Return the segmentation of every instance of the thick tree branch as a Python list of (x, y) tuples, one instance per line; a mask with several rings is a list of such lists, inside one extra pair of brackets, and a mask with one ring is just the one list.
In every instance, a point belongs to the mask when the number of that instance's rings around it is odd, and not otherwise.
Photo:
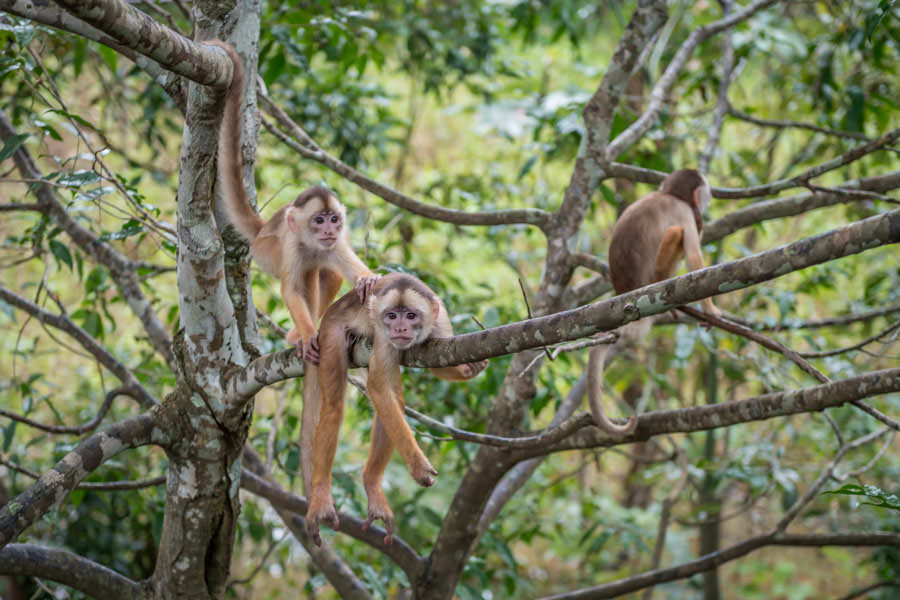
[[(299, 512), (273, 503), (269, 501), (291, 533), (307, 552), (311, 560), (323, 573), (342, 599), (353, 600), (372, 600), (372, 597), (362, 582), (330, 544), (326, 540), (320, 545), (316, 545), (309, 534), (304, 516), (307, 508)], [(279, 498), (288, 493), (282, 490), (271, 476), (261, 458), (250, 446), (245, 444), (244, 451), (244, 468), (242, 476), (242, 486), (245, 473), (252, 475), (268, 486), (262, 489), (276, 492)], [(248, 479), (250, 486), (257, 480)], [(294, 510), (300, 507), (296, 504)]]
[(900, 547), (900, 533), (877, 532), (861, 532), (822, 534), (782, 534), (770, 533), (752, 537), (720, 551), (677, 566), (648, 572), (632, 577), (606, 584), (577, 591), (544, 598), (544, 600), (593, 600), (618, 597), (654, 585), (686, 578), (715, 568), (765, 546), (810, 547), (839, 546), (883, 546)]
[(155, 417), (150, 412), (122, 421), (100, 431), (82, 442), (24, 492), (0, 509), (0, 548), (15, 539), (19, 534), (54, 507), (61, 503), (84, 478), (102, 464), (124, 450), (152, 444), (164, 444), (168, 438), (158, 425)]
[[(32, 192), (36, 195), (41, 212), (51, 218), (55, 224), (65, 231), (74, 244), (94, 260), (108, 269), (122, 296), (133, 313), (137, 316), (154, 347), (170, 367), (174, 367), (171, 339), (165, 326), (156, 314), (152, 305), (141, 288), (135, 265), (130, 260), (92, 232), (82, 226), (68, 213), (51, 186), (45, 182), (31, 187)], [(40, 181), (43, 176), (32, 157), (23, 145), (13, 155), (14, 162), (23, 177)], [(4, 112), (0, 109), (0, 140), (5, 142), (17, 134)]]
[(31, 0), (0, 0), (0, 9), (17, 16), (24, 18), (92, 40), (115, 50), (135, 63), (161, 86), (183, 112), (186, 101), (186, 91), (181, 77), (165, 69), (156, 61), (136, 52), (120, 43), (100, 30), (75, 17), (51, 3), (42, 4)]
[(713, 35), (730, 28), (748, 19), (764, 8), (776, 3), (777, 0), (759, 0), (730, 16), (705, 26), (699, 27), (693, 31), (679, 49), (653, 89), (646, 110), (637, 120), (611, 142), (605, 151), (605, 158), (608, 162), (613, 160), (639, 139), (653, 126), (662, 107), (667, 100), (679, 74), (698, 45)]
[(79, 19), (101, 31), (120, 44), (154, 60), (167, 69), (202, 85), (225, 87), (231, 82), (233, 64), (222, 51), (210, 46), (193, 42), (179, 33), (168, 28), (132, 6), (120, 0), (58, 0), (57, 3)]
[(0, 550), (0, 574), (25, 576), (51, 580), (68, 586), (93, 598), (105, 598), (119, 600), (149, 600), (152, 596), (152, 591), (149, 585), (133, 581), (110, 569), (87, 559), (67, 551), (30, 544), (11, 544)]
[(783, 416), (817, 411), (870, 397), (900, 391), (900, 368), (876, 371), (826, 384), (791, 391), (772, 393), (726, 403), (644, 413), (639, 418), (637, 430), (627, 437), (613, 437), (595, 428), (582, 429), (559, 443), (540, 452), (529, 449), (517, 451), (516, 456), (524, 459), (551, 451), (558, 451), (599, 447), (642, 441), (658, 435), (702, 431)]
[[(900, 209), (844, 226), (824, 234), (731, 262), (710, 267), (657, 283), (602, 301), (575, 309), (446, 339), (434, 339), (401, 354), (401, 363), (409, 366), (430, 367), (460, 364), (582, 338), (603, 331), (610, 331), (626, 322), (668, 311), (672, 308), (722, 293), (741, 289), (828, 261), (900, 241)], [(234, 372), (226, 382), (229, 394), (249, 398), (263, 387), (288, 377), (298, 376), (302, 366), (289, 349), (254, 360), (247, 368)], [(353, 356), (354, 367), (367, 365), (367, 353), (357, 344)]]
[(542, 210), (530, 208), (489, 211), (465, 211), (445, 208), (420, 202), (411, 197), (374, 180), (324, 151), (279, 107), (267, 96), (261, 92), (260, 97), (267, 112), (275, 118), (281, 126), (290, 132), (299, 142), (285, 134), (267, 121), (263, 120), (264, 127), (281, 141), (303, 157), (322, 164), (352, 183), (392, 204), (410, 212), (430, 219), (460, 225), (485, 226), (497, 225), (528, 224), (543, 228), (549, 222), (550, 214)]
[[(385, 530), (375, 525), (363, 532), (362, 526), (365, 521), (345, 513), (339, 513), (340, 531), (355, 539), (365, 543), (386, 555), (402, 569), (413, 582), (424, 569), (424, 560), (404, 541), (396, 535), (393, 536), (393, 544), (384, 545)], [(304, 516), (308, 508), (307, 500), (288, 492), (245, 469), (241, 481), (242, 488), (266, 499), (273, 505)]]

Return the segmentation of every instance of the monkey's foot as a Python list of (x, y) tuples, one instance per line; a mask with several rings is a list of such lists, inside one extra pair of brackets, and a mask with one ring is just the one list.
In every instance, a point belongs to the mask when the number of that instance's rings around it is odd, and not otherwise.
[(367, 530), (375, 520), (382, 520), (385, 526), (386, 534), (383, 540), (386, 545), (391, 545), (394, 520), (394, 515), (383, 492), (380, 488), (367, 489), (368, 503), (368, 512), (367, 517), (362, 526), (363, 531)]
[(339, 519), (330, 494), (326, 494), (325, 500), (320, 499), (321, 494), (312, 493), (310, 502), (306, 518), (308, 532), (317, 546), (321, 546), (322, 541), (319, 529), (319, 525), (323, 523), (327, 524), (335, 530), (339, 529)]
[(463, 376), (467, 379), (474, 377), (482, 371), (487, 367), (489, 361), (486, 359), (479, 361), (475, 362), (467, 363), (463, 365)]
[(377, 275), (359, 277), (355, 283), (354, 288), (361, 302), (365, 302), (366, 298), (370, 295), (375, 284), (381, 277), (381, 275)]
[(423, 454), (413, 460), (408, 462), (409, 470), (412, 477), (418, 484), (424, 487), (429, 487), (433, 485), (435, 481), (433, 477), (439, 474)]

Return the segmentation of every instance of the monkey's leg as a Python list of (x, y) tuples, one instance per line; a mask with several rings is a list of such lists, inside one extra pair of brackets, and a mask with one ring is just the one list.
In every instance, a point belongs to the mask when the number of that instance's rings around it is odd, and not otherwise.
[(294, 325), (286, 337), (288, 343), (296, 344), (298, 357), (302, 359), (306, 358), (305, 353), (309, 348), (311, 342), (316, 333), (316, 327), (311, 317), (310, 308), (302, 290), (289, 277), (281, 281), (281, 290), (283, 298), (291, 315)]
[(332, 470), (336, 454), (339, 432), (343, 416), (347, 369), (347, 353), (345, 333), (339, 328), (333, 327), (322, 332), (321, 341), (323, 354), (321, 363), (317, 368), (317, 380), (320, 397), (318, 422), (315, 432), (312, 450), (312, 489), (310, 493), (307, 517), (307, 527), (316, 544), (322, 544), (318, 525), (323, 522), (330, 524), (336, 530), (340, 524), (331, 493), (332, 481)]
[(391, 441), (397, 448), (407, 465), (411, 475), (416, 482), (425, 487), (433, 485), (437, 472), (416, 443), (413, 433), (403, 417), (403, 402), (400, 387), (400, 372), (399, 365), (383, 365), (379, 352), (389, 353), (388, 348), (382, 348), (376, 343), (370, 359), (370, 368), (367, 392), (384, 427)]
[[(684, 250), (688, 267), (692, 271), (701, 269), (705, 267), (700, 246), (699, 234), (696, 229), (686, 228), (683, 243)], [(721, 312), (714, 304), (711, 298), (707, 297), (702, 300), (702, 304), (706, 312), (717, 317), (721, 316)]]
[(386, 533), (384, 543), (389, 546), (392, 542), (392, 535), (394, 520), (394, 516), (382, 488), (383, 474), (393, 452), (394, 447), (380, 419), (376, 415), (373, 422), (371, 445), (370, 453), (362, 475), (368, 501), (368, 511), (367, 518), (363, 525), (363, 530), (367, 530), (375, 520), (380, 519), (384, 522)]
[(654, 281), (660, 281), (669, 278), (673, 274), (682, 255), (682, 242), (684, 235), (684, 228), (677, 225), (673, 225), (666, 230), (657, 252), (654, 271)]

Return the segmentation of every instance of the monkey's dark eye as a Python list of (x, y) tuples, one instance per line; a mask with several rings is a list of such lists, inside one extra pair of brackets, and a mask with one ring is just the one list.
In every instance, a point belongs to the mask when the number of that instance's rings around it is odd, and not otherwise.
[(315, 223), (320, 225), (324, 223), (324, 218), (320, 216), (316, 217), (315, 217), (314, 221)]
[(386, 318), (390, 320), (394, 320), (397, 318), (397, 314), (392, 312), (390, 312), (386, 314)]
[(410, 320), (414, 320), (418, 317), (417, 313), (412, 312), (408, 312), (410, 313), (407, 313), (407, 319)]
[(339, 217), (336, 215), (335, 215), (331, 217), (331, 222), (334, 223), (338, 223), (339, 221)]

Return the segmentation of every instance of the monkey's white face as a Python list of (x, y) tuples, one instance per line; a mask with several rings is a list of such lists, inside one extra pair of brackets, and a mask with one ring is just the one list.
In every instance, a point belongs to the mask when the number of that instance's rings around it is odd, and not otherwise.
[(343, 219), (341, 214), (327, 210), (323, 210), (312, 215), (309, 220), (309, 226), (317, 243), (319, 243), (324, 249), (328, 249), (334, 246), (337, 242), (340, 236), (343, 226)]
[(401, 350), (406, 349), (420, 342), (422, 338), (424, 323), (421, 313), (418, 309), (401, 306), (397, 306), (389, 308), (382, 312), (382, 322), (392, 345)]

